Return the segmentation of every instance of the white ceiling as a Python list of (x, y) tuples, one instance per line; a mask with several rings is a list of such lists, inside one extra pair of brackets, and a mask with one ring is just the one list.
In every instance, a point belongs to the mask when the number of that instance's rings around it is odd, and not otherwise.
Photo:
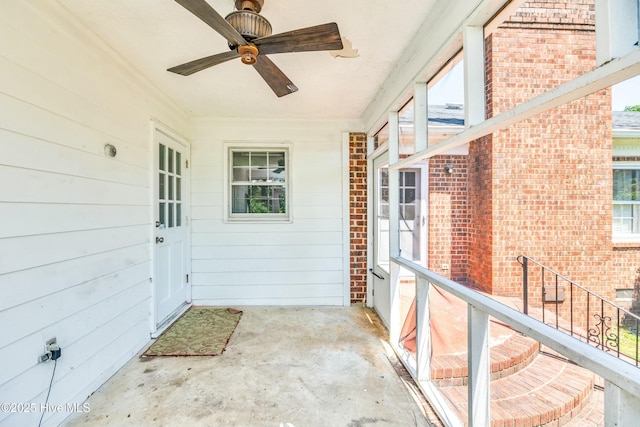
[[(227, 43), (223, 37), (173, 0), (56, 0), (67, 10), (189, 114), (196, 116), (232, 117), (236, 116), (329, 119), (359, 119), (378, 91), (434, 5), (435, 0), (406, 0), (402, 1), (380, 0), (266, 0), (261, 13), (272, 25), (274, 34), (329, 22), (337, 22), (343, 38), (348, 39), (359, 52), (356, 58), (335, 58), (328, 52), (308, 52), (271, 55), (272, 59), (300, 90), (279, 99), (251, 66), (246, 66), (237, 59), (185, 77), (167, 72), (167, 68), (209, 55), (228, 51)], [(225, 16), (234, 10), (234, 0), (206, 0), (220, 15)]]

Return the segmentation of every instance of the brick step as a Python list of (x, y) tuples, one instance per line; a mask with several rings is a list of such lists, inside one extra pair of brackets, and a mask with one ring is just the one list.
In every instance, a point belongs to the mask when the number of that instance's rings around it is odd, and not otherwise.
[(586, 401), (583, 410), (563, 426), (564, 427), (604, 427), (604, 390), (595, 388), (593, 391), (587, 403)]
[[(527, 367), (535, 358), (539, 350), (539, 342), (514, 332), (504, 341), (491, 347), (490, 352), (491, 376), (492, 381), (511, 375)], [(440, 386), (466, 385), (468, 373), (466, 352), (457, 354), (437, 355), (432, 356), (431, 379)]]
[[(431, 379), (439, 385), (465, 385), (467, 381), (467, 304), (463, 301), (432, 286), (429, 293), (430, 302), (432, 351)], [(539, 342), (522, 335), (496, 319), (490, 317), (490, 336), (489, 340), (491, 363), (491, 373), (492, 379), (498, 379), (516, 372), (527, 366), (535, 357), (539, 349)], [(520, 309), (521, 301), (513, 298), (490, 296), (498, 301), (515, 309)], [(415, 342), (408, 346), (408, 351), (415, 351)]]
[[(589, 401), (594, 384), (594, 374), (562, 358), (546, 353), (539, 353), (532, 363), (513, 374), (491, 382), (491, 427), (551, 426), (555, 427), (564, 425), (577, 415)], [(452, 408), (457, 411), (459, 416), (467, 424), (467, 386), (446, 386), (439, 389), (451, 403)]]

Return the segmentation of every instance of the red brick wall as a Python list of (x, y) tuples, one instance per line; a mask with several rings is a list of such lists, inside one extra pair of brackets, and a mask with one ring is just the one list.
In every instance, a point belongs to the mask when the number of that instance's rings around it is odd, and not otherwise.
[(349, 147), (350, 189), (350, 237), (351, 241), (350, 254), (350, 296), (352, 304), (365, 302), (366, 297), (367, 275), (367, 138), (365, 133), (351, 133)]
[(493, 214), (492, 167), (491, 163), (492, 155), (491, 136), (471, 142), (469, 149), (469, 180), (468, 185), (470, 214), (468, 276), (469, 282), (490, 293), (492, 289), (493, 267), (492, 261), (493, 253)]
[[(610, 283), (613, 289), (632, 289), (636, 288), (636, 282), (640, 282), (640, 247), (636, 244), (627, 246), (623, 245), (616, 245), (613, 250), (612, 259), (612, 267)], [(631, 306), (631, 301), (619, 301), (614, 298), (612, 301), (623, 308), (629, 309)]]
[[(444, 276), (457, 281), (466, 281), (467, 277), (468, 255), (468, 238), (469, 216), (467, 187), (468, 179), (467, 173), (468, 161), (467, 156), (455, 156), (443, 155), (432, 157), (429, 161), (429, 250), (428, 256), (429, 264), (428, 268)], [(452, 166), (453, 172), (449, 173), (444, 169), (448, 164)]]
[(560, 24), (564, 30), (580, 30), (585, 29), (591, 31), (595, 20), (595, 0), (537, 0), (523, 3), (516, 13), (503, 23), (502, 27), (528, 28), (547, 29), (557, 29)]
[[(498, 295), (521, 295), (521, 269), (515, 258), (521, 253), (530, 256), (607, 298), (613, 297), (607, 277), (611, 270), (612, 170), (612, 149), (610, 92), (606, 90), (547, 112), (470, 144), (469, 188), (471, 213), (469, 276), (471, 282), (483, 289)], [(486, 44), (488, 113), (492, 117), (595, 67), (595, 34), (593, 30), (593, 1), (531, 1), (503, 27), (489, 36)], [(529, 12), (543, 7), (551, 9), (533, 20)]]

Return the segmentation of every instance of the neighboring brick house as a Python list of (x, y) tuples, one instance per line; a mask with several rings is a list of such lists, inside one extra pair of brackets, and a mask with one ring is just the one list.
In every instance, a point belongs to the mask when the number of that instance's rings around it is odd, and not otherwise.
[[(469, 149), (469, 197), (470, 209), (468, 282), (489, 293), (504, 296), (521, 296), (521, 269), (515, 258), (521, 254), (534, 258), (605, 298), (611, 299), (616, 295), (609, 281), (612, 269), (612, 126), (611, 91), (605, 90), (549, 111), (472, 143)], [(596, 62), (594, 8), (594, 0), (528, 2), (486, 39), (487, 116), (491, 117), (595, 68)]]
[[(635, 177), (634, 161), (640, 175), (640, 113), (616, 113), (613, 121), (610, 90), (603, 90), (472, 142), (467, 155), (441, 155), (429, 159), (429, 220), (428, 267), (442, 275), (495, 295), (522, 296), (522, 268), (515, 258), (522, 254), (534, 258), (590, 290), (612, 301), (633, 294), (634, 283), (640, 282), (640, 219), (629, 219), (622, 214), (636, 216), (634, 202), (617, 208), (615, 220), (613, 206), (614, 165), (626, 168), (619, 179)], [(594, 0), (554, 0), (527, 3), (488, 36), (485, 43), (487, 116), (491, 117), (595, 68)], [(614, 221), (629, 228), (638, 238), (616, 239), (611, 231)], [(352, 288), (359, 293), (364, 289), (352, 278)]]

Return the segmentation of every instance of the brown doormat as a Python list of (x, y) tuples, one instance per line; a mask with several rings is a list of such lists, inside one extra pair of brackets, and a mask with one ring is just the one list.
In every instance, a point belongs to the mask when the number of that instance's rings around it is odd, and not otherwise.
[(216, 356), (222, 354), (242, 315), (242, 311), (229, 308), (191, 307), (143, 353), (142, 357), (159, 356)]

